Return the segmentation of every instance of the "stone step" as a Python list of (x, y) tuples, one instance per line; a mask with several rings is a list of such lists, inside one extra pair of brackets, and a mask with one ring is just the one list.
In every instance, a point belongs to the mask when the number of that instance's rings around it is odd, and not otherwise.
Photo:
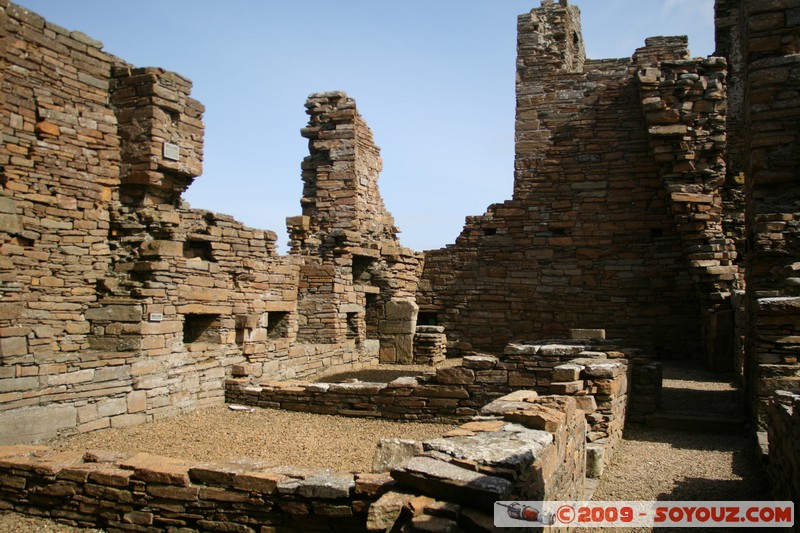
[(662, 412), (651, 414), (646, 416), (646, 424), (651, 427), (679, 430), (699, 432), (732, 433), (743, 432), (746, 428), (746, 420), (742, 417), (719, 416), (713, 415), (698, 415), (679, 413)]

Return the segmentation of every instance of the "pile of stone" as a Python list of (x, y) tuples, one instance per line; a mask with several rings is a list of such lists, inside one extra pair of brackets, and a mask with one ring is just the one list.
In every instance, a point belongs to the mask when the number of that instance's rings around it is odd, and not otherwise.
[(446, 357), (446, 351), (447, 339), (443, 326), (417, 326), (414, 338), (414, 363), (434, 366), (444, 361)]

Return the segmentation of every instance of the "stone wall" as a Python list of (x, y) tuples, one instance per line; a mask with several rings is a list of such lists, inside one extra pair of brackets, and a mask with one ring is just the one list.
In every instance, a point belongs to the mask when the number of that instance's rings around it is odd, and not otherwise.
[(792, 501), (797, 502), (800, 498), (800, 450), (797, 445), (800, 434), (800, 395), (794, 394), (784, 391), (776, 391), (768, 403), (768, 431), (769, 453), (767, 468), (772, 485), (772, 497), (776, 500)]
[[(661, 357), (684, 357), (718, 346), (726, 364), (733, 350), (722, 342), (733, 322), (728, 303), (730, 288), (738, 276), (733, 245), (722, 226), (725, 131), (725, 65), (724, 60), (690, 61), (686, 38), (652, 38), (630, 59), (589, 60), (584, 57), (578, 9), (565, 3), (544, 2), (541, 7), (519, 17), (518, 32), (516, 148), (514, 198), (491, 206), (483, 216), (469, 217), (455, 245), (428, 253), (417, 299), (421, 312), (434, 316), (446, 329), (452, 351), (475, 349), (499, 350), (512, 339), (562, 337), (571, 327), (605, 328), (613, 338), (624, 338)], [(675, 158), (682, 166), (665, 168)], [(671, 81), (687, 73), (679, 85)], [(689, 196), (676, 198), (678, 191)]]
[(741, 2), (737, 30), (741, 51), (744, 92), (745, 169), (747, 200), (747, 314), (748, 318), (746, 372), (753, 413), (761, 430), (767, 423), (767, 405), (774, 390), (800, 391), (800, 290), (800, 263), (796, 260), (800, 255), (800, 213), (798, 209), (800, 194), (797, 177), (800, 166), (800, 102), (796, 99), (800, 85), (800, 47), (797, 37), (800, 26), (800, 0), (761, 2), (753, 0)]
[(60, 432), (85, 431), (139, 423), (223, 402), (223, 382), (233, 372), (283, 379), (306, 378), (322, 371), (357, 369), (382, 359), (402, 361), (412, 357), (417, 305), (412, 301), (423, 258), (400, 245), (391, 217), (384, 209), (376, 183), (381, 163), (369, 131), (351, 99), (339, 92), (311, 96), (308, 103), (311, 124), (301, 133), (312, 139), (304, 169), (303, 215), (292, 224), (293, 250), (288, 257), (276, 254), (276, 233), (249, 228), (226, 215), (189, 208), (180, 197), (202, 171), (204, 106), (191, 97), (191, 81), (158, 68), (136, 68), (102, 51), (102, 43), (59, 27), (18, 6), (2, 0), (0, 7), (2, 34), (2, 135), (0, 190), (0, 443), (25, 442), (51, 437)]
[(311, 94), (306, 104), (310, 124), (301, 133), (309, 139), (310, 155), (303, 161), (303, 180), (302, 215), (287, 219), (292, 256), (303, 260), (298, 298), (298, 309), (303, 318), (299, 325), (299, 338), (306, 342), (340, 342), (348, 338), (359, 344), (367, 340), (380, 340), (380, 360), (389, 363), (409, 363), (413, 361), (413, 340), (417, 316), (417, 307), (413, 300), (422, 263), (422, 256), (400, 245), (393, 219), (386, 210), (378, 190), (378, 179), (382, 164), (370, 130), (358, 112), (354, 100), (342, 92)]
[[(544, 403), (553, 395), (572, 398), (586, 419), (587, 431), (585, 439), (593, 455), (593, 476), (598, 477), (604, 465), (609, 463), (617, 444), (621, 439), (627, 412), (631, 371), (628, 359), (635, 351), (621, 351), (592, 342), (552, 343), (547, 344), (510, 344), (501, 358), (487, 355), (465, 356), (460, 366), (441, 367), (417, 377), (400, 377), (388, 383), (366, 382), (323, 383), (262, 381), (254, 386), (247, 378), (229, 379), (226, 384), (226, 399), (228, 403), (322, 414), (418, 421), (466, 420), (479, 414), (505, 413), (504, 409), (515, 406), (503, 402), (497, 403), (499, 397), (525, 389), (531, 401), (539, 396)], [(555, 419), (548, 415), (539, 420), (542, 429)]]
[[(204, 464), (141, 453), (133, 455), (99, 451), (61, 452), (39, 446), (0, 446), (0, 509), (49, 517), (68, 524), (137, 531), (207, 530), (242, 531), (385, 531), (393, 527), (414, 531), (447, 531), (459, 526), (474, 531), (493, 531), (492, 512), (496, 500), (580, 500), (584, 492), (585, 418), (571, 397), (536, 398), (535, 392), (501, 398), (482, 421), (468, 423), (439, 439), (423, 442), (423, 451), (386, 473), (342, 473), (318, 468), (271, 466), (248, 460)], [(546, 428), (541, 420), (547, 414)]]

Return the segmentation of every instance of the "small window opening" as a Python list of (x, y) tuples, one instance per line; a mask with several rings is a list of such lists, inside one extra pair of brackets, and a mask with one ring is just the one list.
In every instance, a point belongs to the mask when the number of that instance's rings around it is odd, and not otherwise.
[(652, 228), (651, 227), (650, 232), (652, 238), (658, 238), (663, 237), (664, 233), (663, 229), (661, 228)]
[(221, 328), (220, 315), (214, 314), (187, 314), (184, 318), (183, 340), (184, 344), (203, 343), (219, 344), (221, 341)]
[(288, 326), (288, 322), (289, 312), (269, 312), (267, 318), (267, 334), (269, 339), (279, 339), (287, 337), (289, 329)]
[(346, 313), (347, 329), (347, 339), (356, 339), (359, 337), (358, 318), (358, 314), (354, 312)]
[(189, 260), (197, 260), (214, 261), (212, 253), (211, 242), (200, 240), (189, 240), (184, 242), (183, 253), (184, 257)]
[(496, 235), (498, 230), (495, 228), (485, 228), (484, 231), (484, 235), (487, 236), (491, 236)]
[(438, 318), (438, 314), (435, 312), (419, 312), (418, 315), (417, 325), (426, 326), (439, 326)]
[(370, 266), (374, 263), (374, 259), (369, 257), (359, 256), (353, 256), (352, 267), (353, 283), (356, 285), (369, 285), (371, 282), (371, 274), (369, 271)]

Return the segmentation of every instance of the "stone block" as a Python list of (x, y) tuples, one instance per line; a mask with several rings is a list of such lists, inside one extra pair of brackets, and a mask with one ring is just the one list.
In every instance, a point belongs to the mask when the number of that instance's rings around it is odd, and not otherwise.
[(390, 382), (387, 387), (390, 389), (405, 388), (415, 388), (420, 384), (416, 378), (409, 376), (405, 376), (396, 379)]
[(386, 304), (385, 315), (387, 320), (400, 320), (409, 321), (414, 323), (411, 333), (413, 333), (416, 327), (416, 323), (418, 312), (418, 306), (413, 300), (393, 299)]
[(19, 391), (26, 391), (35, 389), (39, 387), (39, 378), (34, 376), (29, 377), (23, 377), (0, 380), (0, 393)]
[(567, 364), (554, 367), (551, 382), (569, 382), (579, 380), (582, 368), (581, 366), (573, 364)]
[(407, 460), (423, 452), (423, 448), (422, 443), (414, 440), (404, 439), (381, 439), (378, 443), (373, 457), (372, 468), (372, 472), (378, 473), (387, 472), (397, 467)]
[(111, 418), (111, 426), (115, 428), (131, 426), (145, 424), (148, 420), (147, 415), (143, 414), (122, 414)]
[(413, 335), (398, 335), (394, 338), (394, 342), (396, 351), (396, 362), (399, 364), (413, 364), (414, 357), (413, 346)]
[(91, 369), (79, 370), (81, 371), (70, 372), (45, 376), (44, 379), (45, 383), (51, 386), (64, 385), (70, 385), (92, 381), (94, 377), (95, 370)]
[(379, 330), (381, 334), (390, 335), (395, 335), (399, 334), (408, 335), (413, 335), (415, 327), (414, 322), (407, 320), (396, 319), (394, 320), (386, 320), (381, 322), (379, 326)]
[(130, 368), (129, 366), (109, 366), (96, 369), (94, 372), (93, 381), (98, 382), (117, 380), (126, 380), (131, 377)]
[(606, 333), (605, 329), (570, 329), (570, 339), (577, 340), (604, 339), (606, 338)]
[(420, 456), (413, 458), (400, 467), (392, 471), (392, 477), (404, 485), (441, 499), (462, 503), (490, 511), (495, 501), (506, 500), (511, 491), (512, 485), (508, 480), (495, 476), (491, 476), (456, 466), (447, 462), (429, 457)]
[(7, 357), (25, 355), (28, 353), (28, 342), (26, 337), (21, 336), (19, 337), (8, 337), (0, 338), (0, 357)]
[(381, 494), (386, 492), (396, 485), (396, 483), (388, 472), (382, 473), (359, 473), (355, 474), (355, 493), (356, 497), (366, 497), (373, 500)]
[(597, 409), (597, 405), (594, 396), (590, 395), (578, 395), (574, 397), (576, 401), (577, 407), (587, 413), (594, 413)]
[(435, 375), (435, 380), (440, 383), (447, 384), (471, 384), (475, 382), (475, 372), (471, 369), (460, 367), (445, 367), (443, 368), (438, 368)]
[(160, 240), (149, 240), (143, 242), (140, 246), (142, 257), (183, 257), (183, 242)]
[(131, 391), (127, 396), (127, 409), (128, 413), (136, 413), (141, 412), (146, 410), (147, 404), (147, 396), (145, 391)]
[(0, 196), (0, 213), (5, 214), (16, 214), (16, 203), (13, 199), (6, 196)]
[(584, 375), (587, 378), (595, 379), (600, 378), (612, 379), (624, 373), (626, 369), (626, 365), (618, 362), (594, 362), (585, 366)]
[(300, 481), (294, 493), (305, 498), (322, 499), (348, 499), (354, 491), (355, 485), (354, 477), (352, 475), (338, 474), (327, 472), (326, 473), (309, 477)]
[(20, 219), (21, 218), (14, 214), (10, 214), (0, 213), (0, 232), (3, 232), (11, 234), (17, 234), (23, 231), (23, 227)]
[(26, 408), (0, 413), (0, 444), (31, 443), (56, 437), (60, 431), (76, 427), (77, 423), (77, 409), (70, 405), (50, 405), (41, 407)]
[(146, 453), (138, 453), (120, 462), (120, 466), (125, 469), (134, 470), (135, 478), (150, 483), (154, 483), (166, 485), (188, 486), (190, 481), (188, 473), (190, 468), (194, 465), (183, 461), (179, 459), (169, 458)]
[(553, 437), (549, 432), (533, 430), (511, 424), (506, 424), (501, 431), (489, 432), (481, 432), (468, 436), (460, 436), (436, 439), (425, 441), (423, 445), (426, 452), (433, 451), (452, 457), (453, 459), (469, 461), (483, 466), (510, 469), (518, 473), (526, 472), (537, 458), (541, 456), (544, 449), (553, 442)]
[(97, 412), (100, 417), (107, 417), (122, 414), (127, 412), (127, 403), (126, 398), (122, 397), (123, 398), (111, 398), (100, 401), (97, 405)]
[(605, 464), (605, 446), (600, 443), (591, 443), (586, 445), (586, 476), (589, 478), (600, 479), (603, 473)]
[(380, 497), (377, 501), (370, 505), (367, 516), (367, 531), (389, 531), (398, 519), (402, 510), (406, 503), (413, 495), (403, 492), (390, 491)]
[(551, 383), (549, 389), (550, 394), (574, 394), (578, 392), (583, 390), (585, 384), (583, 380), (578, 380), (576, 381)]
[(539, 347), (539, 355), (556, 357), (576, 356), (585, 349), (583, 346), (560, 344), (547, 344)]
[(262, 471), (253, 471), (236, 474), (233, 485), (237, 489), (252, 492), (256, 492), (264, 494), (274, 494), (277, 490), (278, 484), (285, 480), (286, 476), (278, 473)]
[(566, 419), (565, 414), (557, 410), (534, 404), (531, 404), (524, 408), (511, 411), (506, 413), (504, 417), (507, 421), (518, 423), (528, 428), (554, 433), (560, 431)]
[(465, 356), (462, 360), (462, 366), (475, 370), (488, 370), (494, 368), (499, 361), (497, 357), (490, 356), (471, 355), (473, 356)]
[(85, 316), (86, 320), (93, 321), (128, 322), (141, 322), (143, 318), (143, 313), (141, 305), (137, 304), (109, 304), (101, 307), (91, 308), (85, 312)]

